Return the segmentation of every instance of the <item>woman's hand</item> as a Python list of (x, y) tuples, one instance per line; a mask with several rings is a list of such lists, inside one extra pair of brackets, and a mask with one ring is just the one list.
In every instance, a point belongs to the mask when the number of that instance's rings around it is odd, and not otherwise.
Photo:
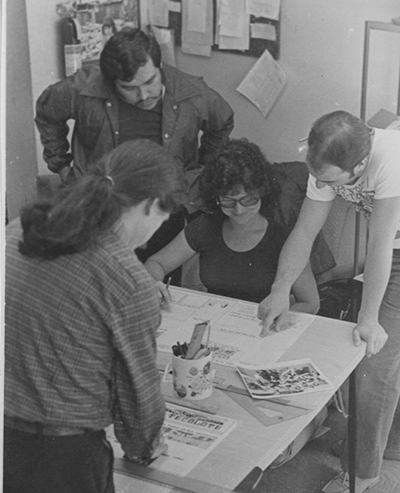
[(171, 301), (172, 301), (170, 293), (166, 284), (165, 284), (161, 281), (156, 281), (156, 285), (158, 289), (159, 293), (160, 303), (163, 308), (169, 309)]

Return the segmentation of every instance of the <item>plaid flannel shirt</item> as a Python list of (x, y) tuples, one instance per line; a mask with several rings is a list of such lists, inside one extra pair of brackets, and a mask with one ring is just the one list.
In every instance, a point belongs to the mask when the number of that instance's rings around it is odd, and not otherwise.
[(45, 424), (100, 429), (114, 423), (116, 435), (128, 457), (150, 455), (152, 441), (157, 437), (163, 421), (165, 409), (160, 389), (160, 377), (155, 364), (156, 352), (155, 334), (160, 322), (160, 308), (154, 281), (129, 247), (115, 231), (107, 231), (88, 249), (80, 253), (63, 256), (51, 261), (27, 258), (18, 253), (18, 242), (22, 235), (19, 220), (15, 220), (7, 228), (6, 267), (5, 350), (5, 415)]

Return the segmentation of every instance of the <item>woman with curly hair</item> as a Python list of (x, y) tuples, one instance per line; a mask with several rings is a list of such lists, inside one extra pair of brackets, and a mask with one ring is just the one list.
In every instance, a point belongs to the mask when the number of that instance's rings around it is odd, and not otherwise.
[[(200, 267), (199, 272), (201, 281), (209, 293), (211, 293), (259, 303), (270, 291), (276, 272), (279, 255), (288, 233), (277, 223), (273, 220), (273, 214), (280, 191), (274, 168), (267, 160), (258, 146), (244, 139), (232, 139), (226, 146), (217, 151), (213, 161), (206, 165), (201, 175), (200, 192), (209, 214), (203, 214), (194, 220), (168, 245), (147, 260), (145, 265), (154, 278), (158, 281), (159, 290), (165, 299), (169, 299), (168, 291), (161, 281), (168, 273), (190, 259), (198, 253)], [(292, 310), (314, 313), (318, 312), (319, 301), (316, 283), (309, 264), (293, 286), (292, 293), (295, 301)]]
[[(205, 166), (201, 176), (200, 193), (209, 213), (201, 215), (187, 225), (185, 229), (169, 244), (145, 262), (145, 266), (157, 282), (162, 298), (168, 302), (170, 298), (169, 292), (162, 280), (167, 274), (199, 253), (200, 279), (209, 293), (255, 302), (259, 302), (269, 293), (276, 274), (279, 254), (289, 232), (273, 219), (280, 191), (275, 169), (267, 160), (258, 146), (244, 139), (232, 139), (216, 153), (214, 160)], [(319, 308), (319, 298), (315, 279), (309, 263), (292, 286), (292, 310), (316, 314)], [(328, 414), (325, 407), (275, 461), (270, 468), (279, 467), (295, 456), (307, 442), (327, 432), (329, 428), (321, 426)]]

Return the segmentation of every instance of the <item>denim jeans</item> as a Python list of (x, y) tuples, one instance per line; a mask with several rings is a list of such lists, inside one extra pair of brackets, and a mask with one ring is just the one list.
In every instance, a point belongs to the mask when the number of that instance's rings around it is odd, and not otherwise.
[(62, 436), (49, 436), (38, 434), (28, 433), (5, 427), (4, 432), (4, 493), (115, 493), (113, 478), (113, 454), (111, 446), (106, 440), (104, 430), (89, 432), (80, 435)]
[[(372, 478), (379, 475), (383, 459), (400, 460), (400, 315), (400, 249), (395, 249), (393, 253), (392, 269), (389, 282), (379, 311), (379, 322), (388, 334), (388, 339), (384, 347), (378, 354), (362, 360), (356, 371), (357, 421), (357, 446), (356, 475), (361, 478)], [(347, 470), (348, 447), (346, 442), (341, 456), (343, 469)]]

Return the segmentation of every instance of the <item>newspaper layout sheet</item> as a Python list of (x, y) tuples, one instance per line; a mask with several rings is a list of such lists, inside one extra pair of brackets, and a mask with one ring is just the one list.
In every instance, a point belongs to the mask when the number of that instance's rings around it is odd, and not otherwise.
[(166, 403), (166, 416), (163, 427), (165, 442), (168, 446), (168, 450), (149, 466), (158, 470), (166, 471), (180, 476), (184, 476), (191, 470), (236, 427), (236, 421), (222, 416), (214, 415), (191, 409)]
[(289, 313), (286, 324), (287, 328), (279, 332), (272, 331), (265, 337), (260, 337), (262, 326), (257, 316), (258, 304), (212, 295), (202, 292), (184, 290), (176, 287), (170, 287), (172, 301), (170, 311), (163, 310), (161, 325), (157, 334), (157, 346), (159, 351), (170, 352), (173, 345), (190, 341), (194, 326), (201, 321), (211, 320), (211, 329), (209, 345), (213, 352), (213, 362), (229, 366), (241, 365), (251, 367), (275, 363), (283, 354), (298, 338), (315, 319), (313, 315), (297, 313)]
[[(174, 474), (181, 476), (185, 476), (214, 448), (236, 427), (236, 421), (225, 417), (210, 414), (180, 406), (166, 403), (166, 413), (162, 431), (166, 445), (168, 446), (167, 451), (149, 465), (148, 467)], [(124, 454), (120, 445), (115, 436), (111, 425), (106, 431), (108, 439), (112, 445), (115, 458), (122, 458)]]

